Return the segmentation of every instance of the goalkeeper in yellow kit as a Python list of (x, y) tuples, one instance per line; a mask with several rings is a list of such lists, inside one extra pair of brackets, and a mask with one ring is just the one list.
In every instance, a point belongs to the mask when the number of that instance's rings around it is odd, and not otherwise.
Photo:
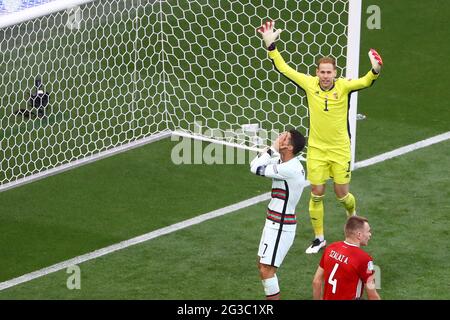
[(332, 176), (334, 183), (334, 190), (338, 200), (346, 208), (347, 216), (356, 215), (356, 203), (355, 198), (349, 191), (349, 184), (351, 177), (350, 165), (351, 160), (350, 134), (348, 121), (349, 101), (351, 93), (371, 86), (378, 77), (382, 64), (382, 60), (378, 53), (372, 49), (368, 53), (373, 68), (365, 76), (358, 79), (352, 80), (341, 78), (336, 79), (336, 64), (334, 59), (330, 57), (322, 57), (318, 62), (315, 76), (306, 75), (295, 70), (288, 66), (276, 48), (275, 42), (282, 30), (274, 30), (274, 21), (269, 21), (258, 29), (269, 51), (269, 55), (278, 71), (301, 87), (306, 93), (309, 111), (310, 126), (309, 131), (307, 155), (307, 178), (311, 184), (311, 195), (309, 203), (309, 210), (311, 221), (315, 234), (315, 238), (310, 246), (306, 249), (306, 253), (316, 253), (327, 244), (324, 238), (323, 223), (324, 210), (323, 201), (326, 180)]

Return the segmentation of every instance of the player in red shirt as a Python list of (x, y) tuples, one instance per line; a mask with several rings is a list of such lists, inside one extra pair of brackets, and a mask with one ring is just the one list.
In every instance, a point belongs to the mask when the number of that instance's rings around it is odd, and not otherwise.
[[(376, 291), (372, 257), (359, 247), (367, 245), (371, 235), (370, 226), (366, 218), (358, 216), (351, 216), (347, 221), (345, 228), (345, 241), (336, 242), (326, 247), (313, 280), (313, 297), (316, 301), (323, 297), (323, 300), (349, 300), (360, 299), (365, 286), (367, 294), (368, 300), (379, 300), (380, 296)], [(324, 282), (322, 295), (322, 285)]]

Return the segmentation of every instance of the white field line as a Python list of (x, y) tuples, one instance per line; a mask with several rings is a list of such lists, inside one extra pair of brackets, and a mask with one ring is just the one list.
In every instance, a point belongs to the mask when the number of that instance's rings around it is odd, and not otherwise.
[[(253, 205), (270, 199), (271, 193), (269, 192), (211, 212), (159, 229), (137, 237), (82, 255), (18, 277), (4, 282), (0, 283), (0, 291), (67, 268), (114, 252), (159, 237), (203, 222)], [(445, 133), (395, 150), (394, 150), (363, 161), (355, 163), (355, 170), (361, 168), (369, 166), (418, 149), (440, 142), (450, 139), (450, 132)]]
[(148, 233), (95, 251), (53, 265), (4, 282), (0, 283), (0, 291), (8, 288), (43, 276), (66, 268), (75, 265), (100, 257), (125, 248), (174, 232), (203, 222), (207, 220), (212, 219), (267, 200), (271, 198), (271, 193), (267, 193), (248, 199), (226, 207), (203, 214), (195, 217)]
[(365, 160), (355, 163), (355, 170), (357, 169), (366, 167), (404, 154), (412, 151), (432, 145), (446, 140), (450, 139), (450, 131), (424, 140), (422, 140), (417, 142), (385, 153), (379, 155)]

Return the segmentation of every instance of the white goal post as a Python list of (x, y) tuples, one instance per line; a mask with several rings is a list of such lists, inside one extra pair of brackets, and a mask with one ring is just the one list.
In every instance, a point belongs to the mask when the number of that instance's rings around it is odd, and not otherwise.
[[(0, 4), (0, 191), (50, 175), (119, 152), (175, 134), (251, 149), (258, 148), (251, 136), (235, 134), (246, 125), (254, 125), (267, 132), (294, 127), (308, 135), (308, 113), (305, 96), (295, 85), (275, 72), (256, 28), (269, 19), (277, 21), (277, 27), (285, 30), (278, 47), (289, 64), (306, 73), (313, 74), (318, 56), (330, 55), (336, 58), (339, 76), (358, 77), (361, 0), (306, 0), (296, 1), (250, 0), (246, 1), (180, 0), (161, 1), (137, 0), (71, 0), (46, 0), (40, 6), (9, 12)], [(350, 119), (354, 160), (356, 114), (356, 96), (351, 99)], [(206, 129), (199, 133), (193, 129), (199, 125)]]

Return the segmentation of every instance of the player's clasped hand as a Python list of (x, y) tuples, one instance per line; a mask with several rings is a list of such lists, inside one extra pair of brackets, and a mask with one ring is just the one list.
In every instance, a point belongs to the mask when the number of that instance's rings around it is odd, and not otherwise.
[(277, 40), (282, 31), (282, 29), (278, 29), (274, 32), (275, 21), (267, 21), (260, 27), (256, 30), (262, 35), (263, 41), (264, 41), (267, 48), (273, 43)]

